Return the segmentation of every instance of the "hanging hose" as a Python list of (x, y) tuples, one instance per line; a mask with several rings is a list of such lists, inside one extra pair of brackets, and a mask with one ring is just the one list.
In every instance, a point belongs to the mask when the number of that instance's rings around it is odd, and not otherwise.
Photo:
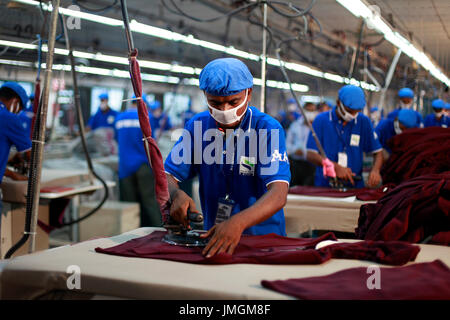
[(9, 249), (4, 258), (9, 259), (15, 252), (27, 242), (31, 235), (29, 250), (30, 254), (34, 250), (40, 191), (40, 184), (42, 164), (43, 154), (43, 149), (45, 134), (45, 126), (47, 115), (51, 75), (53, 64), (53, 57), (59, 5), (60, 0), (54, 0), (54, 2), (51, 19), (51, 26), (49, 30), (48, 53), (47, 55), (43, 97), (39, 104), (39, 115), (36, 119), (36, 125), (33, 134), (31, 156), (30, 168), (27, 191), (26, 216), (24, 235), (13, 247)]
[(107, 185), (105, 181), (95, 172), (90, 155), (89, 154), (85, 137), (85, 132), (84, 121), (81, 107), (80, 96), (75, 67), (75, 60), (73, 54), (73, 50), (69, 38), (64, 18), (63, 17), (64, 26), (64, 30), (67, 50), (69, 51), (69, 58), (71, 66), (71, 72), (73, 84), (74, 100), (75, 107), (77, 115), (77, 118), (82, 146), (86, 159), (88, 170), (90, 175), (92, 175), (96, 178), (102, 183), (104, 190), (104, 195), (102, 199), (98, 205), (82, 217), (72, 221), (66, 222), (61, 224), (61, 226), (67, 226), (78, 223), (83, 220), (89, 217), (98, 211), (103, 205), (106, 201), (109, 196), (109, 190)]
[(155, 179), (155, 192), (162, 216), (163, 223), (167, 223), (170, 217), (169, 210), (169, 203), (170, 197), (169, 195), (167, 179), (165, 174), (162, 156), (156, 142), (152, 137), (152, 130), (149, 122), (148, 109), (142, 98), (142, 82), (139, 64), (137, 60), (138, 50), (134, 46), (133, 40), (129, 24), (128, 12), (127, 11), (126, 0), (121, 0), (121, 5), (122, 13), (129, 53), (129, 68), (130, 76), (135, 96), (137, 100), (139, 121), (143, 136), (144, 146), (148, 162), (152, 168)]
[(365, 24), (365, 20), (362, 20), (360, 30), (358, 42), (356, 50), (355, 58), (352, 66), (350, 70), (348, 78), (351, 79), (358, 63), (360, 48), (362, 44), (363, 35)]

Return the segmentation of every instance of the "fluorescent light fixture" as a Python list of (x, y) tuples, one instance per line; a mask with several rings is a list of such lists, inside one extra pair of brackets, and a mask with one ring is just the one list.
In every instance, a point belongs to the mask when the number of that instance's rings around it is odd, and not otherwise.
[[(181, 81), (184, 85), (198, 86), (199, 82), (198, 78), (181, 78), (173, 76), (158, 75), (145, 73), (141, 73), (142, 80), (155, 82), (177, 84)], [(75, 66), (76, 71), (82, 73), (128, 79), (130, 78), (129, 71), (124, 70), (100, 68), (96, 67), (79, 66)], [(9, 65), (25, 67), (33, 67), (36, 63), (21, 61), (0, 59), (0, 64), (4, 64)], [(271, 80), (267, 80), (267, 86), (269, 87), (281, 89), (289, 89), (289, 84), (287, 83)], [(309, 91), (309, 87), (302, 84), (293, 83), (292, 86), (294, 91), (301, 92), (305, 92)], [(53, 70), (70, 72), (71, 68), (71, 65), (59, 64), (53, 65)], [(262, 81), (258, 78), (254, 78), (254, 84), (260, 86)], [(42, 62), (41, 67), (45, 70), (46, 64)]]
[(426, 70), (430, 72), (431, 75), (448, 86), (450, 86), (450, 80), (432, 61), (423, 51), (419, 49), (399, 33), (393, 30), (389, 26), (380, 15), (375, 15), (364, 0), (335, 0), (340, 4), (357, 17), (361, 17), (370, 23), (379, 33), (383, 34), (386, 40), (396, 47), (402, 50), (402, 52), (414, 60)]
[[(185, 35), (168, 30), (141, 23), (133, 19), (130, 22), (130, 28), (133, 32), (147, 35), (173, 41), (178, 41), (216, 51), (226, 53), (230, 55), (253, 61), (260, 61), (261, 56), (256, 54), (251, 53), (236, 49), (232, 46), (227, 47), (222, 45), (198, 39), (191, 35)], [(329, 73), (325, 73), (321, 71), (303, 64), (289, 62), (285, 62), (285, 68), (295, 72), (304, 73), (316, 77), (322, 78), (340, 83), (344, 83), (344, 78), (338, 75)], [(60, 12), (65, 15), (71, 16), (90, 21), (107, 25), (121, 27), (123, 26), (123, 21), (118, 19), (109, 18), (92, 14), (64, 8), (60, 8)], [(12, 0), (14, 1), (35, 6), (39, 6), (39, 2), (31, 0)], [(267, 64), (275, 66), (279, 66), (279, 60), (272, 58), (267, 58)], [(361, 82), (361, 85), (372, 88), (369, 83)], [(51, 10), (51, 6), (43, 5), (44, 10)], [(141, 66), (144, 66), (144, 63), (140, 62)], [(374, 91), (380, 91), (377, 87)]]

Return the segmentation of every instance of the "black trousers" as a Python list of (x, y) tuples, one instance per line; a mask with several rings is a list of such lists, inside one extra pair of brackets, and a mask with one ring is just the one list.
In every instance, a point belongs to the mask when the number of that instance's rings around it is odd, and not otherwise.
[(300, 185), (305, 186), (314, 186), (314, 177), (316, 168), (313, 164), (308, 161), (300, 159), (301, 160), (294, 159), (290, 157), (289, 158), (291, 175), (291, 179), (290, 186)]
[(119, 180), (120, 196), (120, 201), (137, 202), (140, 204), (140, 216), (141, 220), (140, 225), (142, 227), (162, 227), (162, 219), (161, 214), (155, 193), (155, 182), (153, 172), (148, 164), (143, 164), (138, 171), (127, 177)]

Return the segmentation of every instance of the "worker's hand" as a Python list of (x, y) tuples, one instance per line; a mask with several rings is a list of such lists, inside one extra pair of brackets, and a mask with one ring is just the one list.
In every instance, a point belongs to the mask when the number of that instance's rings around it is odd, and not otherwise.
[(232, 255), (234, 251), (240, 240), (242, 233), (244, 229), (242, 225), (237, 217), (232, 217), (225, 221), (214, 226), (206, 233), (201, 235), (200, 237), (203, 238), (211, 237), (207, 245), (204, 249), (202, 253), (204, 255), (208, 258), (214, 256), (215, 254), (226, 253)]
[(303, 156), (304, 154), (302, 149), (298, 149), (295, 151), (295, 155), (299, 156)]
[(350, 168), (347, 168), (342, 166), (337, 163), (334, 163), (335, 173), (336, 171), (336, 177), (343, 180), (348, 180), (353, 185), (355, 185), (353, 178), (356, 174), (352, 172)]
[(195, 205), (193, 199), (188, 196), (185, 192), (180, 189), (178, 189), (172, 197), (172, 203), (170, 209), (170, 216), (176, 221), (182, 224), (187, 228), (189, 228), (189, 223), (187, 215), (187, 211), (194, 212), (198, 212)]
[(374, 188), (378, 186), (381, 182), (381, 176), (379, 170), (375, 170), (373, 168), (370, 172), (368, 180), (368, 185), (370, 188)]
[(29, 178), (25, 176), (18, 173), (14, 171), (12, 171), (8, 169), (6, 169), (4, 175), (14, 180), (19, 181), (27, 181), (28, 179)]

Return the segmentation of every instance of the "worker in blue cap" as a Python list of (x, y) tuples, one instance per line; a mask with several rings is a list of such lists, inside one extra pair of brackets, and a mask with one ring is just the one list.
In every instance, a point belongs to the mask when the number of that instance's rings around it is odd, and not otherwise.
[[(31, 140), (28, 132), (23, 125), (23, 122), (18, 115), (22, 109), (26, 106), (29, 98), (25, 90), (20, 84), (13, 82), (5, 82), (0, 88), (0, 184), (5, 175), (15, 180), (27, 180), (27, 177), (6, 168), (8, 161), (11, 146), (14, 145), (19, 153), (14, 158), (14, 162), (22, 161), (30, 158)], [(0, 192), (0, 211), (1, 213), (2, 201), (1, 189)]]
[(376, 106), (375, 106), (370, 109), (370, 119), (372, 123), (373, 127), (377, 127), (375, 126), (380, 122), (381, 118), (381, 114), (379, 108)]
[[(350, 182), (346, 184), (351, 187), (361, 188), (365, 186), (363, 179), (353, 180), (354, 175), (361, 177), (363, 166), (363, 153), (373, 153), (374, 157), (374, 163), (369, 175), (368, 184), (369, 187), (375, 187), (379, 185), (381, 181), (380, 171), (383, 160), (381, 152), (382, 148), (374, 132), (370, 119), (361, 112), (366, 104), (364, 93), (361, 88), (353, 85), (346, 85), (339, 90), (338, 94), (337, 105), (330, 111), (319, 114), (315, 119), (313, 123), (313, 127), (328, 159), (333, 163), (335, 172), (338, 179)], [(319, 153), (319, 149), (311, 133), (308, 139), (307, 146), (307, 159), (317, 166), (315, 178), (315, 185), (325, 187), (330, 186), (328, 178), (324, 177), (322, 165), (324, 160)]]
[(31, 130), (32, 122), (34, 115), (34, 114), (33, 104), (35, 96), (32, 92), (29, 96), (29, 102), (25, 108), (19, 113), (19, 116), (22, 120), (24, 125), (28, 130), (30, 136), (31, 138)]
[(113, 129), (116, 116), (117, 116), (118, 112), (110, 108), (109, 103), (108, 105), (109, 96), (106, 92), (99, 95), (100, 105), (97, 111), (94, 115), (89, 118), (87, 126), (87, 131), (91, 130), (95, 130), (99, 128), (109, 128)]
[(387, 153), (384, 158), (385, 161), (388, 158), (390, 153), (392, 152), (387, 143), (390, 138), (407, 130), (411, 128), (418, 128), (417, 120), (415, 111), (408, 109), (401, 109), (395, 119), (389, 119), (389, 118), (381, 120), (375, 129), (378, 138), (383, 148)]
[[(411, 109), (413, 108), (414, 100), (414, 93), (412, 89), (406, 87), (402, 88), (398, 91), (399, 104), (398, 108), (390, 112), (387, 116), (387, 118), (392, 119), (393, 119), (397, 118), (398, 114), (398, 112), (402, 109)], [(416, 117), (417, 127), (423, 127), (423, 118), (422, 116), (419, 112), (415, 111)]]
[(152, 130), (152, 134), (153, 138), (159, 138), (162, 133), (172, 129), (172, 125), (170, 117), (167, 113), (163, 112), (161, 104), (158, 100), (155, 100), (149, 104), (149, 109), (151, 114), (150, 121)]
[[(151, 168), (148, 162), (147, 157), (142, 140), (143, 136), (140, 126), (137, 108), (137, 101), (133, 95), (133, 100), (127, 110), (118, 114), (116, 118), (114, 126), (115, 132), (115, 137), (118, 143), (119, 168), (118, 168), (120, 201), (137, 202), (140, 206), (140, 227), (158, 227), (162, 225), (161, 215), (158, 203), (156, 199), (155, 191), (154, 176)], [(146, 94), (142, 94), (142, 100), (147, 104)]]
[(198, 175), (201, 207), (204, 218), (204, 228), (209, 231), (201, 237), (211, 237), (202, 253), (208, 257), (221, 253), (233, 254), (242, 234), (259, 235), (274, 233), (284, 236), (286, 234), (283, 207), (286, 202), (290, 178), (289, 162), (285, 146), (284, 130), (278, 121), (249, 104), (252, 97), (253, 77), (248, 68), (242, 61), (232, 58), (221, 58), (209, 62), (200, 73), (200, 89), (204, 92), (209, 111), (200, 112), (189, 121), (182, 135), (165, 161), (165, 166), (171, 198), (170, 214), (177, 221), (187, 226), (187, 212), (198, 212), (193, 200), (178, 188), (178, 183)]
[(442, 127), (446, 128), (450, 127), (450, 117), (447, 116), (446, 105), (446, 104), (443, 100), (439, 99), (436, 99), (432, 101), (432, 106), (434, 113), (426, 116), (424, 122), (424, 127)]

